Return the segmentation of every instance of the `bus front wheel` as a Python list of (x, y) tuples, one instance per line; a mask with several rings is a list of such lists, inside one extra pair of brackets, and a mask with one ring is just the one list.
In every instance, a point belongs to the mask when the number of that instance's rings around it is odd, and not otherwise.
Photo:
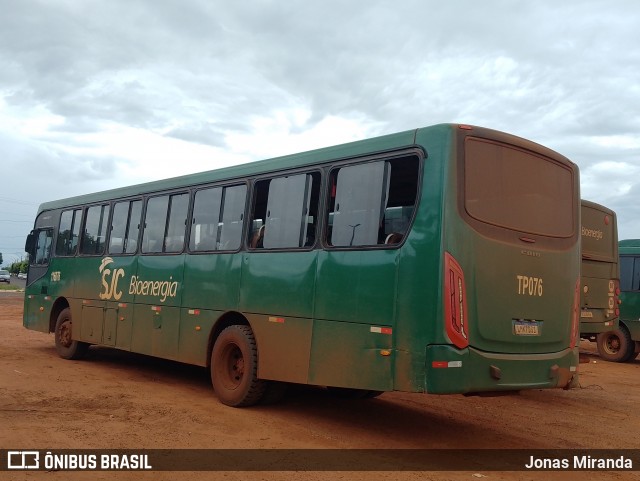
[(257, 346), (253, 332), (249, 326), (241, 325), (233, 325), (224, 329), (216, 340), (212, 351), (211, 362), (211, 376), (213, 387), (219, 400), (225, 405), (237, 407), (250, 406), (260, 401), (266, 391), (266, 382), (257, 378), (257, 369), (258, 363)]
[(597, 339), (597, 347), (599, 355), (605, 360), (615, 362), (625, 362), (631, 359), (635, 351), (635, 343), (631, 338), (629, 331), (622, 325), (618, 329), (598, 334)]
[(56, 350), (60, 357), (71, 360), (80, 359), (85, 356), (89, 346), (89, 344), (72, 339), (72, 325), (71, 312), (69, 308), (65, 308), (59, 314), (56, 322), (55, 331), (55, 342)]

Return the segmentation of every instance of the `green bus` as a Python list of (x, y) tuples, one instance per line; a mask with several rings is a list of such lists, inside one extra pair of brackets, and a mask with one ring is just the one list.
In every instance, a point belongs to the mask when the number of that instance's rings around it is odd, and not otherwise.
[(582, 199), (581, 204), (581, 247), (582, 255), (581, 278), (580, 338), (596, 342), (599, 355), (606, 360), (614, 360), (618, 353), (618, 342), (609, 334), (618, 328), (620, 286), (619, 279), (617, 224), (615, 212), (601, 205)]
[(276, 398), (287, 383), (319, 385), (349, 397), (373, 397), (382, 392), (475, 393), (571, 386), (578, 369), (580, 248), (579, 173), (576, 165), (554, 151), (518, 137), (485, 128), (464, 125), (442, 124), (308, 152), (42, 204), (25, 247), (30, 257), (24, 312), (24, 327), (54, 334), (57, 351), (64, 358), (80, 358), (90, 345), (99, 345), (209, 367), (215, 392), (222, 404), (244, 406)]
[(612, 330), (602, 334), (602, 340), (609, 352), (607, 359), (612, 361), (621, 362), (631, 361), (637, 357), (640, 352), (640, 240), (636, 239), (620, 240), (619, 245), (620, 279), (620, 316), (618, 328)]

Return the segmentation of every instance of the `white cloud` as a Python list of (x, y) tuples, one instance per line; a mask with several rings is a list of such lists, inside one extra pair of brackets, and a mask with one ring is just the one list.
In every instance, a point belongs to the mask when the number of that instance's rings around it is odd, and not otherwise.
[[(26, 0), (5, 5), (0, 20), (0, 175), (5, 179), (18, 175), (30, 178), (30, 196), (35, 202), (305, 150), (441, 122), (471, 123), (508, 131), (556, 149), (581, 166), (584, 195), (618, 210), (625, 232), (640, 238), (633, 200), (640, 187), (635, 166), (640, 165), (640, 52), (636, 49), (640, 7), (636, 0), (567, 2), (446, 2), (413, 0), (354, 2), (230, 2), (164, 0), (160, 2)], [(9, 199), (23, 199), (23, 187), (17, 182), (5, 186)], [(16, 227), (0, 224), (0, 233)]]

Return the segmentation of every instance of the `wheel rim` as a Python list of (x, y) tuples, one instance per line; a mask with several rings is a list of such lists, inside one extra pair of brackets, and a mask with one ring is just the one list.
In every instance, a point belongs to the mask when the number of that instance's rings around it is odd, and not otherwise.
[(62, 346), (67, 347), (71, 346), (72, 342), (72, 326), (71, 321), (67, 319), (60, 325), (59, 332), (59, 341)]
[(608, 354), (616, 354), (619, 352), (621, 345), (620, 339), (614, 335), (610, 335), (606, 337), (603, 347)]
[(233, 390), (239, 387), (242, 383), (245, 372), (245, 361), (241, 349), (235, 344), (227, 344), (224, 348), (221, 354), (221, 364), (219, 372), (220, 376), (220, 380), (225, 389)]

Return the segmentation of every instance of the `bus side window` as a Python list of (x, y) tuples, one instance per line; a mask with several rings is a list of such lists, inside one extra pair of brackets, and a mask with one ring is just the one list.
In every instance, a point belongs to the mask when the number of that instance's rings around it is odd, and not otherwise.
[(85, 213), (84, 230), (81, 242), (80, 250), (81, 254), (90, 255), (100, 255), (104, 252), (106, 241), (107, 226), (109, 214), (109, 204), (92, 206), (88, 208)]
[(332, 171), (330, 177), (330, 195), (327, 231), (327, 240), (330, 245), (338, 247), (349, 247), (399, 244), (407, 234), (417, 199), (419, 172), (419, 160), (415, 155), (395, 159), (345, 166)]
[(71, 256), (75, 255), (78, 242), (82, 209), (74, 209), (62, 212), (56, 241), (55, 252), (56, 256)]
[(312, 247), (315, 243), (315, 237), (319, 198), (320, 182), (320, 174), (316, 172), (298, 174), (260, 181), (256, 182), (254, 207), (249, 238), (249, 246), (254, 249), (291, 248)]
[(115, 204), (110, 229), (110, 237), (108, 250), (109, 254), (128, 254), (135, 253), (137, 246), (142, 203), (139, 199), (134, 201), (129, 201), (119, 202)]
[(242, 184), (237, 186), (208, 188), (197, 191), (195, 196), (189, 247), (191, 251), (235, 250), (240, 247), (246, 195), (246, 185)]
[(40, 230), (38, 234), (36, 246), (35, 255), (31, 263), (33, 265), (47, 265), (49, 262), (49, 258), (50, 258), (53, 234), (51, 229), (47, 229), (45, 230)]

